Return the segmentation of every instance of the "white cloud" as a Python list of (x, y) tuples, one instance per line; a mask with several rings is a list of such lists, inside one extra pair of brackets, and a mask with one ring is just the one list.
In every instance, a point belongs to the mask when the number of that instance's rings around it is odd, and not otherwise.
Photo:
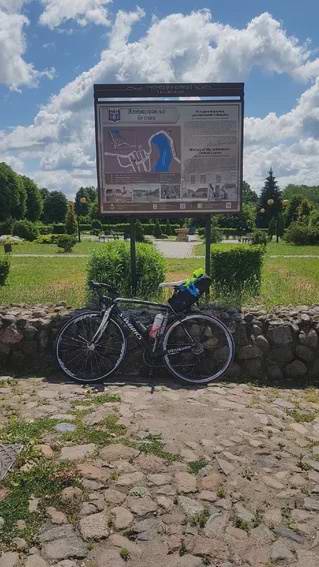
[[(55, 186), (61, 183), (64, 189), (73, 192), (75, 186), (87, 178), (91, 184), (95, 179), (95, 153), (93, 111), (93, 83), (127, 82), (212, 81), (243, 80), (254, 67), (259, 67), (261, 72), (284, 73), (298, 81), (311, 79), (319, 65), (319, 60), (312, 60), (309, 46), (300, 44), (295, 38), (289, 37), (280, 24), (267, 13), (252, 19), (244, 29), (238, 29), (213, 22), (209, 10), (197, 11), (188, 15), (172, 14), (160, 20), (154, 20), (145, 35), (136, 41), (130, 41), (131, 28), (145, 13), (140, 9), (130, 13), (119, 11), (111, 31), (108, 48), (103, 51), (97, 64), (68, 84), (41, 109), (30, 126), (16, 128), (11, 132), (0, 132), (0, 149), (8, 155), (16, 155), (25, 161), (38, 159), (39, 165), (37, 179)], [(319, 136), (318, 98), (319, 86), (317, 81), (305, 91), (294, 109), (282, 116), (271, 113), (263, 119), (257, 118), (246, 118), (245, 178), (257, 188), (270, 166), (287, 182), (301, 177), (304, 184), (319, 176), (318, 147), (314, 140)], [(314, 143), (312, 155), (300, 152), (300, 145), (310, 144)]]
[(4, 0), (0, 0), (0, 83), (4, 84), (12, 90), (16, 90), (22, 86), (36, 86), (43, 75), (51, 79), (54, 75), (54, 69), (39, 71), (34, 67), (32, 63), (28, 63), (24, 58), (26, 47), (26, 42), (24, 32), (25, 26), (29, 25), (29, 21), (27, 17), (14, 11), (22, 8), (23, 1), (7, 2), (6, 9), (1, 9), (5, 4)]
[(41, 0), (44, 8), (39, 20), (41, 24), (45, 25), (52, 29), (53, 29), (68, 21), (73, 20), (77, 22), (81, 26), (85, 26), (90, 23), (107, 26), (110, 25), (106, 6), (113, 0)]
[(2, 10), (8, 13), (10, 13), (15, 14), (20, 12), (25, 4), (29, 2), (31, 0), (0, 0), (0, 10)]

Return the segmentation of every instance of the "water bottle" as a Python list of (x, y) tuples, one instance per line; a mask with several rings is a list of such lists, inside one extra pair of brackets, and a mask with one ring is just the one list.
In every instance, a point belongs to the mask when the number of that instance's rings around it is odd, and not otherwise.
[(160, 329), (164, 319), (164, 315), (161, 313), (157, 314), (156, 314), (155, 318), (149, 331), (149, 337), (153, 339), (155, 339)]

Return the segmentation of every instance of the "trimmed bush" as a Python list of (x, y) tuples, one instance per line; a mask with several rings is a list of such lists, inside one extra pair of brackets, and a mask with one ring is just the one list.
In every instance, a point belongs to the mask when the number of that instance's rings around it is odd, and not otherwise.
[(252, 239), (251, 244), (254, 245), (261, 245), (266, 246), (268, 241), (267, 238), (267, 234), (265, 231), (261, 230), (255, 230), (252, 234)]
[(63, 249), (63, 253), (71, 252), (73, 248), (77, 241), (75, 237), (71, 235), (65, 234), (61, 235), (57, 235), (56, 238), (56, 243), (58, 247), (59, 248)]
[(56, 242), (56, 240), (59, 236), (60, 235), (46, 234), (45, 235), (41, 235), (37, 238), (36, 242), (39, 244), (55, 244)]
[(39, 234), (42, 235), (52, 234), (53, 232), (53, 225), (45, 225), (41, 224), (43, 225), (38, 225)]
[(59, 223), (57, 224), (53, 224), (52, 227), (52, 233), (58, 235), (64, 235), (65, 233), (65, 224), (63, 223)]
[[(131, 296), (132, 284), (131, 274), (130, 251), (129, 243), (122, 241), (113, 241), (107, 243), (93, 253), (89, 261), (88, 274), (88, 282), (93, 279), (100, 282), (107, 283), (116, 289), (121, 296)], [(152, 246), (142, 243), (138, 243), (136, 249), (137, 277), (137, 297), (148, 299), (153, 296), (158, 292), (158, 286), (165, 278), (165, 265), (164, 260), (160, 253)]]
[(288, 228), (285, 233), (285, 239), (290, 242), (296, 245), (314, 245), (319, 244), (319, 227), (310, 227), (306, 225), (299, 223), (292, 223)]
[(16, 221), (13, 228), (13, 235), (17, 236), (25, 240), (30, 241), (34, 241), (39, 235), (39, 231), (36, 225), (30, 221), (26, 220), (19, 220), (21, 221)]
[(242, 245), (232, 246), (227, 245), (227, 248), (221, 245), (212, 247), (211, 256), (211, 264), (213, 284), (216, 294), (223, 296), (231, 296), (240, 297), (244, 292), (250, 295), (258, 295), (261, 283), (261, 271), (264, 251), (264, 247), (260, 246)]
[(141, 221), (137, 220), (135, 224), (136, 241), (139, 242), (144, 242), (144, 229), (142, 224)]
[(0, 286), (4, 286), (6, 282), (6, 280), (9, 274), (10, 267), (10, 263), (8, 259), (9, 258), (0, 258)]
[(93, 220), (90, 228), (89, 227), (89, 231), (90, 229), (95, 230), (97, 230), (101, 231), (102, 229), (102, 224), (100, 220), (96, 219), (94, 220)]
[(156, 220), (154, 227), (154, 237), (160, 239), (162, 235), (162, 231), (161, 226), (158, 220)]
[[(213, 224), (211, 228), (211, 242), (213, 243), (217, 243), (221, 242), (222, 238), (222, 230), (214, 224)], [(205, 229), (204, 227), (200, 227), (198, 230), (198, 232), (199, 236), (203, 239), (205, 239)]]
[(4, 235), (8, 235), (12, 234), (13, 226), (13, 220), (10, 218), (5, 221), (0, 223), (0, 236)]
[(86, 232), (84, 231), (88, 232), (91, 231), (92, 226), (90, 225), (92, 224), (86, 223), (80, 223), (80, 231), (82, 232)]

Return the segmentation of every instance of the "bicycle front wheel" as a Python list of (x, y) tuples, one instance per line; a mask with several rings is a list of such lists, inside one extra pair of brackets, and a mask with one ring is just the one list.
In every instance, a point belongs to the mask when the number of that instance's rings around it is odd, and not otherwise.
[(103, 314), (99, 312), (87, 312), (71, 319), (62, 329), (57, 339), (56, 348), (56, 354), (58, 363), (63, 372), (68, 376), (74, 380), (83, 383), (94, 383), (102, 381), (116, 371), (126, 354), (127, 342), (123, 331), (119, 324), (114, 320), (110, 319), (106, 328), (98, 343), (92, 345), (91, 341), (95, 335), (102, 321)]
[(175, 377), (186, 382), (196, 384), (204, 384), (219, 378), (227, 371), (234, 358), (234, 342), (231, 334), (225, 325), (217, 319), (208, 315), (192, 314), (179, 321), (175, 321), (169, 328), (163, 340), (164, 360), (168, 369)]

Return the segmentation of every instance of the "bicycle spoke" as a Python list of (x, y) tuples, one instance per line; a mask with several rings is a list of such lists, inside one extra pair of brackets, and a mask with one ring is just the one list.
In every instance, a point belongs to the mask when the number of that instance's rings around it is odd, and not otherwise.
[[(169, 368), (173, 374), (182, 379), (194, 383), (203, 383), (208, 382), (216, 376), (220, 376), (230, 364), (233, 350), (231, 338), (226, 328), (216, 319), (202, 315), (190, 315), (188, 320), (179, 323), (172, 327), (168, 332), (168, 339), (164, 346), (165, 353), (164, 358)], [(183, 351), (178, 353), (174, 353), (174, 349), (178, 349), (186, 346), (189, 341), (187, 334), (191, 336), (192, 342), (188, 351)]]
[(114, 322), (110, 320), (109, 324), (102, 334), (101, 339), (94, 349), (90, 350), (88, 346), (100, 327), (103, 315), (92, 314), (85, 314), (71, 322), (59, 339), (57, 349), (58, 360), (63, 370), (69, 375), (74, 378), (84, 382), (95, 382), (108, 375), (116, 368), (123, 357), (125, 350), (123, 348), (125, 339), (120, 327)]

